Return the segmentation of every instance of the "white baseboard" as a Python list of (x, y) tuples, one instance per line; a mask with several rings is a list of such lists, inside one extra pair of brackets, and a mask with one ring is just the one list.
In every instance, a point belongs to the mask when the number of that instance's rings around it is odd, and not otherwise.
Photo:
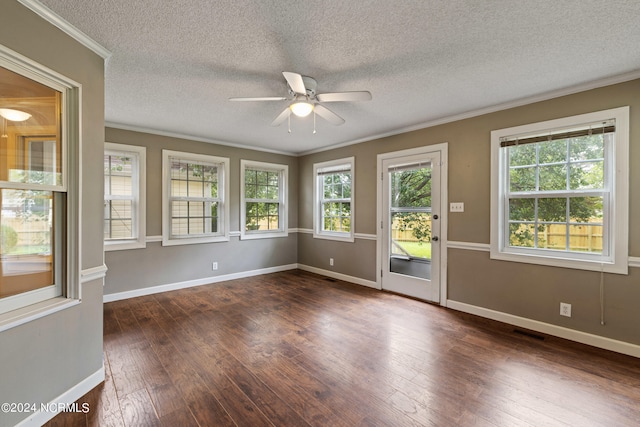
[(577, 342), (620, 353), (640, 358), (640, 346), (633, 344), (575, 330), (530, 319), (496, 311), (489, 309), (451, 300), (448, 300), (446, 306), (452, 309), (476, 315), (520, 327)]
[(291, 264), (280, 266), (260, 269), (224, 275), (214, 276), (198, 279), (180, 282), (147, 287), (123, 292), (107, 294), (102, 297), (104, 303), (164, 292), (192, 287), (205, 285), (219, 282), (237, 279), (278, 272), (290, 270), (298, 268), (298, 264)]
[(95, 411), (99, 409), (97, 408), (79, 406), (78, 408), (71, 408), (72, 404), (86, 394), (105, 380), (105, 369), (103, 365), (100, 369), (50, 402), (44, 405), (46, 410), (39, 410), (33, 413), (27, 418), (16, 425), (16, 427), (33, 427), (41, 426), (56, 416), (66, 408), (82, 411), (84, 410)]
[(375, 281), (371, 281), (364, 279), (339, 273), (332, 271), (310, 266), (302, 264), (298, 264), (298, 268), (302, 270), (322, 275), (356, 284), (380, 290), (380, 288)]

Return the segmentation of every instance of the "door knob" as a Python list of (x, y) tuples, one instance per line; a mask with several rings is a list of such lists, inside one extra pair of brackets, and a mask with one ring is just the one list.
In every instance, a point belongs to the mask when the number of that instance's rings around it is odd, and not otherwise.
[(432, 241), (438, 242), (437, 241), (439, 240), (438, 236), (434, 236), (432, 237)]
[(437, 214), (435, 215), (433, 215), (433, 219), (437, 220), (439, 218)]

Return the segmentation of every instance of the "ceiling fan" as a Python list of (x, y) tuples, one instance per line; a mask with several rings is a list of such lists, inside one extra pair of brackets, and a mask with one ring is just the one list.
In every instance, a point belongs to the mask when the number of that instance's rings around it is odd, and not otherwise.
[(312, 112), (316, 114), (334, 125), (340, 125), (344, 123), (344, 119), (323, 105), (321, 103), (352, 101), (366, 101), (372, 99), (371, 93), (367, 91), (336, 92), (330, 93), (316, 94), (317, 83), (315, 79), (297, 73), (289, 72), (283, 72), (283, 75), (287, 82), (289, 98), (276, 96), (270, 97), (237, 97), (229, 98), (230, 101), (291, 101), (290, 105), (286, 108), (275, 118), (271, 124), (273, 126), (278, 126), (291, 116), (292, 113), (299, 117), (306, 117)]

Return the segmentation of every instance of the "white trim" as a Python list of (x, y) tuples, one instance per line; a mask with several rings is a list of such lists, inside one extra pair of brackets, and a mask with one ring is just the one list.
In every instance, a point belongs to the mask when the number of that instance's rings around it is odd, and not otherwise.
[(105, 154), (113, 155), (116, 153), (130, 155), (136, 158), (135, 164), (132, 164), (132, 170), (131, 183), (133, 199), (132, 207), (134, 236), (130, 239), (110, 240), (104, 240), (104, 251), (139, 249), (146, 247), (146, 147), (109, 142), (107, 141), (104, 145)]
[[(285, 164), (279, 164), (240, 159), (240, 166), (240, 239), (245, 240), (284, 237), (288, 236), (288, 207), (289, 199), (288, 195), (289, 187), (289, 166)], [(281, 228), (274, 230), (260, 230), (246, 231), (246, 214), (245, 173), (247, 169), (279, 173), (278, 174), (280, 182), (278, 190), (279, 226)]]
[(640, 268), (640, 257), (629, 257), (629, 267), (631, 267)]
[(92, 51), (104, 59), (108, 59), (112, 54), (111, 52), (74, 26), (38, 1), (34, 0), (19, 0), (17, 1), (54, 26), (58, 28), (78, 42)]
[(608, 350), (636, 357), (640, 357), (640, 346), (633, 344), (604, 337), (571, 329), (543, 322), (517, 316), (460, 302), (449, 300), (446, 307), (456, 310), (520, 327), (566, 339)]
[[(355, 228), (355, 205), (356, 199), (355, 192), (356, 188), (355, 169), (355, 157), (350, 157), (337, 159), (313, 164), (313, 222), (314, 226), (313, 231), (313, 237), (315, 238), (347, 242), (354, 242)], [(322, 231), (323, 216), (321, 212), (321, 192), (323, 192), (323, 187), (319, 187), (320, 175), (321, 172), (332, 172), (333, 170), (346, 169), (341, 167), (348, 165), (348, 169), (351, 176), (351, 193), (349, 198), (351, 223), (349, 232), (342, 232)]]
[(28, 323), (80, 304), (80, 300), (61, 297), (57, 297), (5, 313), (0, 316), (0, 332)]
[[(18, 423), (15, 427), (35, 427), (43, 425), (60, 413), (60, 406), (72, 404), (100, 384), (105, 381), (105, 369), (104, 363), (100, 369), (72, 387), (45, 405), (50, 411), (43, 411), (39, 410), (31, 414), (25, 419)], [(95, 411), (99, 408), (89, 407), (88, 411)], [(84, 409), (81, 405), (78, 409), (81, 411)]]
[[(604, 272), (628, 275), (629, 182), (629, 106), (616, 108), (491, 131), (491, 157), (490, 246), (491, 258), (500, 260)], [(605, 121), (615, 119), (615, 135), (609, 161), (605, 165), (607, 189), (611, 202), (605, 218), (605, 234), (610, 242), (609, 253), (600, 255), (569, 252), (549, 251), (542, 249), (514, 248), (507, 245), (508, 234), (505, 204), (507, 197), (506, 151), (501, 148), (501, 138), (551, 131), (597, 122)]]
[(217, 283), (225, 281), (251, 277), (266, 274), (291, 270), (298, 268), (298, 264), (289, 264), (280, 266), (264, 268), (260, 269), (209, 277), (174, 283), (152, 286), (129, 291), (107, 294), (103, 295), (103, 302), (106, 303), (131, 298), (159, 293), (204, 285)]
[[(231, 179), (230, 170), (230, 159), (226, 157), (221, 157), (197, 153), (177, 151), (162, 149), (162, 242), (163, 246), (167, 246), (221, 242), (230, 241), (230, 183)], [(219, 230), (215, 233), (208, 233), (198, 236), (188, 237), (172, 237), (170, 224), (171, 220), (170, 204), (171, 196), (171, 158), (176, 158), (183, 161), (216, 166), (217, 173), (218, 195), (219, 203), (223, 206), (218, 208), (218, 222)]]
[(449, 123), (455, 122), (510, 109), (591, 90), (611, 85), (622, 83), (640, 78), (640, 71), (636, 71), (596, 80), (582, 84), (567, 87), (562, 89), (551, 91), (537, 95), (470, 111), (456, 115), (448, 116), (370, 136), (307, 151), (295, 154), (300, 157), (312, 154), (323, 152), (370, 141), (389, 137)]
[(354, 233), (354, 237), (355, 239), (370, 240), (377, 240), (377, 235), (375, 234), (358, 233)]
[(326, 276), (340, 280), (364, 286), (375, 289), (380, 290), (379, 284), (374, 281), (372, 281), (327, 270), (323, 269), (302, 264), (298, 264), (297, 268), (304, 271), (311, 272), (317, 274)]
[(240, 238), (241, 236), (241, 231), (230, 231), (229, 233), (229, 237), (236, 237)]
[(278, 154), (297, 157), (296, 153), (288, 151), (270, 149), (253, 146), (247, 144), (235, 143), (208, 138), (201, 137), (187, 134), (164, 131), (155, 129), (110, 122), (105, 122), (105, 127), (116, 129), (162, 136), (200, 142), (204, 142), (224, 146), (250, 150), (260, 152)]
[[(376, 189), (377, 199), (376, 229), (383, 221), (384, 216), (383, 190), (383, 162), (389, 159), (431, 154), (438, 152), (440, 156), (440, 186), (441, 190), (440, 199), (440, 229), (439, 242), (441, 250), (439, 256), (438, 270), (439, 277), (435, 279), (439, 281), (438, 304), (446, 306), (448, 288), (447, 287), (447, 276), (448, 254), (446, 249), (448, 244), (448, 142), (440, 143), (391, 152), (377, 154), (377, 173), (376, 177), (377, 185)], [(383, 233), (379, 232), (377, 237), (376, 250), (376, 279), (378, 288), (382, 290), (383, 248)]]
[(82, 284), (95, 280), (101, 279), (106, 277), (106, 273), (108, 269), (104, 263), (103, 265), (98, 266), (87, 269), (82, 270), (80, 276), (80, 280)]
[(447, 249), (459, 249), (479, 251), (490, 252), (490, 246), (489, 244), (469, 242), (453, 241), (447, 241)]
[(162, 242), (162, 236), (160, 235), (156, 235), (154, 236), (146, 236), (146, 242), (149, 243)]

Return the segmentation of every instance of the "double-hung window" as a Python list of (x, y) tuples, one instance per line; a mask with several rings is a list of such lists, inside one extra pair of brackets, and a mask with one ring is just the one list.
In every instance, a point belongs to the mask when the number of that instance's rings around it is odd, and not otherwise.
[(58, 304), (57, 297), (79, 298), (78, 234), (77, 161), (78, 99), (77, 84), (12, 54), (6, 55), (0, 49), (0, 79), (5, 89), (0, 96), (0, 328), (14, 319)]
[(104, 166), (104, 236), (105, 250), (115, 250), (141, 248), (145, 247), (146, 230), (145, 225), (145, 177), (146, 151), (145, 147), (133, 146), (121, 144), (105, 143)]
[(628, 108), (625, 107), (492, 132), (493, 181), (491, 258), (565, 267), (607, 271), (626, 274), (628, 258)]
[(315, 201), (314, 214), (314, 237), (348, 241), (354, 242), (354, 170), (355, 158), (349, 158), (314, 164), (314, 197)]
[(229, 159), (219, 157), (197, 154), (163, 150), (163, 245), (173, 245), (225, 241), (229, 241), (229, 232), (227, 222), (229, 208), (227, 203), (229, 166)]
[(272, 237), (282, 237), (287, 236), (287, 192), (288, 166), (268, 163), (241, 160), (241, 225), (241, 239), (250, 239)]

